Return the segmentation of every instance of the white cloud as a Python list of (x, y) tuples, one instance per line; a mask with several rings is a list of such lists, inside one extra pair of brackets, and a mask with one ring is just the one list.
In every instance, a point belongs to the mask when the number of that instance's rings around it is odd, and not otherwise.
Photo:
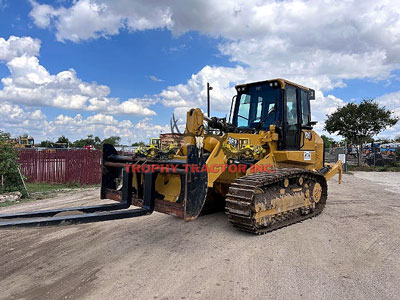
[(24, 55), (31, 56), (38, 56), (39, 54), (41, 44), (40, 40), (29, 37), (22, 37), (10, 36), (8, 40), (0, 37), (0, 61), (9, 61), (16, 57)]
[(68, 8), (61, 7), (57, 8), (47, 5), (39, 4), (33, 0), (31, 1), (33, 8), (30, 14), (36, 25), (42, 28), (48, 27), (53, 21), (57, 31), (56, 35), (58, 40), (62, 41), (67, 40), (71, 40), (75, 42), (88, 39), (108, 36), (118, 34), (121, 28), (125, 28), (132, 30), (141, 30), (165, 27), (169, 27), (172, 25), (170, 8), (166, 7), (151, 6), (151, 1), (139, 1), (135, 2), (119, 1), (115, 2), (111, 1), (101, 1), (83, 0), (74, 2), (72, 6)]
[(245, 80), (248, 76), (247, 70), (240, 66), (234, 68), (214, 67), (206, 66), (201, 71), (196, 74), (193, 74), (186, 84), (181, 84), (169, 87), (158, 95), (162, 99), (162, 103), (166, 106), (171, 107), (177, 107), (176, 114), (182, 116), (187, 114), (185, 112), (191, 108), (199, 106), (202, 107), (206, 107), (207, 93), (206, 87), (208, 82), (210, 82), (213, 89), (210, 91), (211, 105), (211, 109), (212, 113), (219, 112), (228, 113), (232, 97), (235, 93), (234, 85)]
[(0, 104), (0, 130), (4, 130), (16, 136), (27, 133), (35, 138), (36, 142), (49, 139), (54, 140), (63, 135), (73, 141), (74, 140), (83, 138), (90, 134), (94, 134), (102, 139), (113, 135), (120, 136), (123, 142), (128, 144), (137, 141), (143, 141), (147, 142), (150, 137), (157, 137), (160, 133), (169, 131), (169, 125), (164, 125), (154, 124), (151, 118), (145, 118), (135, 124), (128, 120), (117, 120), (114, 116), (101, 113), (91, 115), (85, 118), (80, 113), (73, 116), (62, 114), (56, 116), (53, 120), (49, 120), (41, 110), (37, 110), (27, 109), (17, 105), (5, 102)]
[(33, 18), (34, 22), (37, 26), (41, 28), (45, 28), (49, 26), (52, 19), (60, 14), (62, 10), (58, 11), (51, 6), (49, 5), (44, 4), (40, 5), (38, 4), (34, 1), (30, 1), (33, 7), (32, 11), (30, 12), (30, 16)]
[(135, 124), (134, 128), (139, 132), (140, 132), (144, 133), (147, 138), (152, 137), (158, 137), (160, 133), (165, 133), (170, 132), (170, 127), (167, 125), (161, 126), (163, 125), (157, 125), (152, 123), (152, 119), (148, 118), (146, 118)]
[(93, 134), (100, 137), (102, 139), (109, 136), (115, 135), (121, 137), (124, 143), (131, 143), (135, 141), (143, 141), (147, 142), (150, 137), (157, 137), (161, 131), (165, 132), (169, 126), (164, 126), (153, 124), (151, 118), (146, 118), (134, 124), (129, 120), (118, 120), (111, 115), (99, 114), (91, 115), (84, 119), (79, 113), (73, 117), (64, 115), (57, 116), (54, 120), (49, 122), (49, 130), (48, 132), (51, 136), (56, 138), (62, 134), (73, 139), (79, 139), (88, 135)]
[[(400, 91), (397, 92), (389, 93), (381, 96), (375, 99), (381, 106), (385, 106), (388, 109), (392, 110), (395, 116), (399, 117), (400, 119)], [(391, 128), (389, 128), (380, 134), (378, 135), (381, 136), (392, 138), (395, 137), (400, 137), (400, 120), (396, 125)]]
[[(179, 1), (143, 0), (132, 1), (118, 0), (79, 0), (65, 6), (47, 6), (33, 2), (32, 17), (37, 26), (55, 29), (57, 39), (61, 41), (70, 40), (75, 42), (118, 34), (122, 30), (141, 30), (163, 28), (170, 30), (176, 35), (191, 31), (196, 31), (209, 36), (223, 38), (218, 47), (221, 54), (228, 56), (237, 66), (229, 68), (216, 66), (206, 66), (182, 84), (169, 87), (157, 95), (165, 106), (176, 107), (175, 113), (182, 117), (187, 109), (196, 106), (205, 107), (206, 95), (206, 82), (210, 82), (214, 88), (211, 93), (212, 101), (212, 113), (228, 114), (230, 101), (235, 92), (233, 87), (236, 83), (255, 81), (279, 77), (286, 78), (317, 90), (317, 99), (313, 104), (313, 113), (315, 120), (319, 121), (317, 129), (321, 130), (325, 115), (333, 111), (338, 105), (342, 105), (343, 101), (331, 95), (323, 96), (331, 89), (345, 86), (344, 80), (357, 79), (383, 80), (390, 78), (392, 71), (400, 69), (400, 6), (398, 1), (385, 0), (381, 1), (366, 0), (344, 1), (301, 0), (281, 1), (256, 0), (252, 1), (238, 0), (213, 1), (209, 0)], [(113, 99), (104, 100), (93, 97), (89, 103), (96, 103), (95, 107)], [(32, 75), (31, 81), (36, 80)]]
[(163, 82), (164, 80), (157, 77), (153, 75), (150, 75), (149, 77), (152, 81), (159, 82)]
[[(312, 120), (318, 120), (317, 125), (313, 128), (320, 134), (324, 134), (328, 136), (332, 137), (336, 139), (341, 139), (336, 134), (331, 135), (324, 131), (323, 132), (324, 123), (326, 116), (334, 112), (338, 108), (345, 105), (346, 102), (332, 95), (324, 96), (321, 91), (316, 91), (316, 100), (311, 102)], [(384, 106), (385, 108), (393, 111), (394, 115), (400, 118), (400, 92), (395, 92), (393, 93), (389, 93), (376, 98), (375, 100), (381, 107)], [(380, 137), (394, 138), (395, 137), (400, 136), (400, 121), (396, 125), (391, 128), (386, 129), (375, 138)]]
[(312, 121), (317, 121), (318, 123), (314, 127), (314, 129), (317, 133), (326, 135), (330, 137), (336, 137), (336, 135), (332, 135), (323, 130), (327, 116), (328, 115), (336, 111), (337, 108), (342, 106), (346, 104), (343, 100), (336, 97), (332, 95), (324, 96), (321, 91), (316, 91), (315, 96), (315, 100), (311, 100), (311, 105)]
[(152, 110), (147, 107), (154, 104), (158, 101), (150, 98), (132, 98), (125, 101), (121, 103), (116, 99), (110, 98), (95, 98), (90, 98), (87, 108), (88, 111), (101, 111), (106, 112), (112, 114), (121, 114), (134, 115), (151, 116), (157, 114)]
[(109, 98), (110, 90), (108, 86), (102, 85), (95, 82), (85, 82), (78, 77), (74, 69), (71, 69), (54, 74), (50, 74), (45, 67), (41, 65), (38, 58), (40, 47), (40, 41), (29, 37), (18, 37), (12, 36), (7, 40), (0, 38), (0, 61), (5, 61), (10, 72), (10, 76), (0, 79), (4, 88), (0, 92), (0, 100), (21, 104), (33, 106), (48, 106), (66, 109), (84, 110), (91, 111), (106, 112), (112, 114), (124, 114), (148, 116), (157, 114), (148, 107), (156, 102), (151, 99), (130, 99), (122, 102), (117, 98)]
[[(121, 29), (140, 30), (166, 28), (177, 34), (193, 31), (225, 39), (220, 46), (220, 52), (227, 55), (234, 61), (246, 65), (264, 79), (271, 77), (287, 77), (313, 83), (315, 88), (327, 89), (343, 85), (343, 79), (360, 78), (387, 78), (392, 70), (399, 68), (400, 54), (400, 5), (395, 1), (386, 0), (377, 2), (372, 0), (340, 1), (303, 0), (281, 1), (258, 0), (254, 1), (236, 0), (215, 1), (207, 0), (184, 1), (140, 0), (136, 1), (114, 0), (79, 0), (68, 6), (50, 7), (33, 2), (32, 19), (40, 24), (50, 24), (52, 18), (58, 40), (76, 41), (118, 34)], [(44, 21), (42, 14), (51, 16)]]
[(381, 96), (375, 99), (379, 104), (384, 106), (388, 109), (393, 110), (395, 114), (399, 117), (400, 117), (400, 91), (397, 92), (389, 93)]
[(43, 135), (46, 131), (50, 129), (47, 121), (45, 116), (41, 110), (31, 110), (25, 111), (19, 106), (5, 102), (0, 104), (0, 129), (5, 131), (10, 132), (14, 135), (21, 135), (25, 133), (36, 136), (37, 135)]

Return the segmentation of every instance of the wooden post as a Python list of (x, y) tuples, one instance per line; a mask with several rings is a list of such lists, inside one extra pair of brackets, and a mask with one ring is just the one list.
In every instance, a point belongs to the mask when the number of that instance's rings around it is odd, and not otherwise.
[(18, 171), (23, 184), (23, 185), (28, 197), (29, 197), (29, 193), (26, 187), (25, 182), (23, 178), (22, 174), (19, 167), (17, 166)]

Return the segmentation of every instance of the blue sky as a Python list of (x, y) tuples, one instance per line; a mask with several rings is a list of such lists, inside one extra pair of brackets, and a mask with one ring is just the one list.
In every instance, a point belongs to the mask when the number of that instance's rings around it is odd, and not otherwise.
[[(296, 81), (317, 90), (317, 99), (313, 104), (313, 118), (319, 122), (315, 129), (321, 133), (325, 116), (347, 102), (373, 98), (400, 115), (400, 53), (400, 6), (392, 1), (384, 2), (378, 7), (374, 1), (357, 1), (328, 6), (323, 1), (257, 1), (227, 0), (216, 3), (211, 1), (130, 1), (114, 0), (44, 1), (0, 0), (0, 128), (15, 136), (28, 132), (37, 140), (54, 139), (63, 134), (74, 140), (94, 133), (102, 138), (112, 135), (120, 135), (125, 143), (141, 140), (169, 131), (169, 120), (173, 112), (180, 118), (180, 125), (184, 124), (185, 113), (190, 107), (205, 107), (205, 84), (209, 81), (214, 87), (212, 94), (212, 112), (220, 117), (228, 114), (234, 84), (280, 77)], [(392, 137), (400, 134), (398, 125), (382, 134)], [(370, 18), (380, 19), (371, 26)]]

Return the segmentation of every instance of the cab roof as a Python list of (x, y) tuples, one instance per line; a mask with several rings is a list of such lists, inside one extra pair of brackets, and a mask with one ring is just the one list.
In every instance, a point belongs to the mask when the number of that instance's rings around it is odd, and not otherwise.
[(312, 90), (309, 88), (296, 83), (290, 81), (285, 79), (279, 78), (275, 78), (277, 79), (273, 79), (262, 81), (248, 83), (237, 85), (235, 87), (236, 89), (240, 87), (245, 87), (251, 85), (257, 85), (265, 83), (278, 82), (280, 83), (281, 88), (283, 88), (284, 89), (286, 84), (289, 84), (297, 87), (304, 90), (308, 91)]

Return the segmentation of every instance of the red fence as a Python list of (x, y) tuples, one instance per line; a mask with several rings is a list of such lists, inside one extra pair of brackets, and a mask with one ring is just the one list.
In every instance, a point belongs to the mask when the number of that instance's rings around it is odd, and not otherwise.
[(37, 151), (33, 149), (27, 150), (19, 150), (19, 161), (21, 165), (21, 170), (28, 179), (28, 181), (35, 182), (64, 183), (95, 184), (99, 184), (101, 181), (101, 162), (102, 152), (97, 150), (76, 149), (72, 150), (57, 150)]

